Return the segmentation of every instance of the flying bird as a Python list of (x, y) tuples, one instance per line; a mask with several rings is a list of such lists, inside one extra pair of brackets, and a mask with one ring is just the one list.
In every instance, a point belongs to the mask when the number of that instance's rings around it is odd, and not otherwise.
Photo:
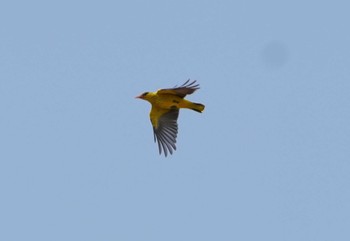
[(159, 154), (162, 154), (162, 149), (166, 157), (168, 153), (172, 154), (175, 149), (176, 151), (176, 141), (178, 130), (177, 120), (179, 115), (179, 109), (184, 108), (191, 109), (200, 113), (204, 110), (205, 106), (199, 103), (195, 103), (184, 99), (185, 96), (193, 93), (199, 88), (199, 84), (196, 84), (196, 80), (192, 81), (189, 78), (182, 86), (165, 89), (161, 89), (155, 92), (146, 92), (136, 97), (150, 102), (152, 106), (150, 113), (150, 120), (153, 127), (154, 137), (154, 141), (158, 143)]

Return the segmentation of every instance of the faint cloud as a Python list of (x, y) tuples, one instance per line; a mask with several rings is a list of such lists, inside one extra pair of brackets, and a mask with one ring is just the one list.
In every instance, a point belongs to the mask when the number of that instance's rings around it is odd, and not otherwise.
[(264, 45), (262, 50), (261, 53), (261, 58), (263, 62), (264, 65), (268, 68), (274, 69), (278, 69), (282, 67), (287, 63), (289, 59), (289, 55), (287, 46), (284, 43), (276, 41), (272, 41)]

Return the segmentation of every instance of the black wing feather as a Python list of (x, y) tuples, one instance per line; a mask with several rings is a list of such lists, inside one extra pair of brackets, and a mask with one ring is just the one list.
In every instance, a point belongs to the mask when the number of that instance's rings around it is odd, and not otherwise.
[(199, 90), (199, 84), (196, 84), (196, 80), (190, 81), (190, 79), (188, 79), (185, 83), (178, 87), (176, 85), (174, 88), (162, 89), (158, 91), (161, 95), (162, 93), (171, 94), (175, 94), (180, 97), (183, 98), (187, 95), (191, 94), (197, 90), (198, 88)]
[(153, 128), (154, 132), (154, 142), (158, 141), (159, 154), (161, 154), (163, 150), (165, 156), (169, 155), (168, 154), (168, 153), (172, 154), (175, 149), (176, 151), (176, 140), (178, 131), (178, 127), (177, 120), (179, 115), (179, 111), (178, 109), (174, 109), (162, 115), (159, 119), (157, 128)]

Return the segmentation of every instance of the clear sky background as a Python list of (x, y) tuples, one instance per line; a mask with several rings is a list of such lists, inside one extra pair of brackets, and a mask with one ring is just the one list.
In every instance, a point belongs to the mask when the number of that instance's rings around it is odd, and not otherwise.
[[(344, 1), (82, 1), (1, 1), (0, 9), (0, 240), (16, 241), (139, 240), (165, 241), (193, 240), (344, 241), (350, 240), (350, 60), (349, 2)], [(150, 104), (134, 98), (141, 93), (181, 84), (189, 78), (198, 80), (202, 88), (187, 98), (207, 105), (203, 114), (187, 110), (181, 111), (179, 121), (178, 150), (170, 157), (159, 156), (149, 120)]]

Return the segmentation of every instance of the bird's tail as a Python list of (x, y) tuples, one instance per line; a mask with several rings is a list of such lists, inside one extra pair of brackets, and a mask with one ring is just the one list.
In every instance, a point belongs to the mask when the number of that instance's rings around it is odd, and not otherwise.
[(190, 103), (192, 104), (188, 107), (191, 109), (200, 113), (204, 110), (205, 106), (203, 104), (197, 103)]

